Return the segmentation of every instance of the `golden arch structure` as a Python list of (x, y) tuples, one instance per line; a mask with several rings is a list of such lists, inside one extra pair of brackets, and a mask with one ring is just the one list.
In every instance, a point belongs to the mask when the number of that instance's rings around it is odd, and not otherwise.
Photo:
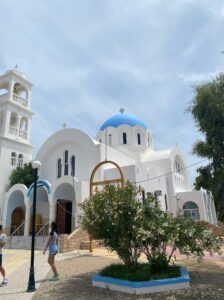
[[(93, 195), (94, 191), (94, 186), (96, 189), (101, 185), (108, 185), (117, 183), (119, 187), (120, 186), (122, 189), (124, 186), (124, 176), (123, 172), (121, 168), (116, 162), (112, 161), (108, 160), (110, 161), (104, 160), (106, 161), (100, 162), (100, 163), (96, 165), (91, 174), (90, 179), (90, 197)], [(109, 180), (99, 181), (94, 181), (95, 173), (96, 175), (97, 170), (105, 164), (111, 164), (115, 166), (119, 172), (120, 176), (120, 178), (113, 179)], [(90, 238), (90, 246), (89, 248), (90, 252), (93, 252), (93, 241), (91, 237)]]

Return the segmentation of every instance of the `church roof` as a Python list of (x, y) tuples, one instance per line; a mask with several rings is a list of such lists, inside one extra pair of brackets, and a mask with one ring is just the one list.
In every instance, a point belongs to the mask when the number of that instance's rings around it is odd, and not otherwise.
[(171, 148), (169, 149), (157, 151), (153, 151), (147, 152), (147, 154), (144, 160), (145, 161), (153, 161), (160, 160), (169, 159), (170, 156), (173, 149)]
[(132, 116), (134, 115), (120, 113), (120, 114), (115, 115), (110, 118), (104, 122), (100, 128), (101, 131), (108, 127), (117, 127), (121, 125), (128, 125), (133, 127), (138, 125), (144, 127), (146, 130), (147, 128), (147, 127), (145, 123), (137, 118), (138, 117)]

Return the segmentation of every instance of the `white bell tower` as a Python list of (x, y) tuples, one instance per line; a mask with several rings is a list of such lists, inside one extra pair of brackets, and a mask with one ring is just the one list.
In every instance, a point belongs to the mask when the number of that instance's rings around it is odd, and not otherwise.
[(0, 76), (0, 222), (2, 220), (4, 195), (8, 188), (10, 174), (15, 168), (29, 162), (32, 158), (32, 147), (30, 143), (32, 113), (30, 109), (31, 93), (32, 84), (27, 79), (24, 74), (16, 69), (8, 71)]

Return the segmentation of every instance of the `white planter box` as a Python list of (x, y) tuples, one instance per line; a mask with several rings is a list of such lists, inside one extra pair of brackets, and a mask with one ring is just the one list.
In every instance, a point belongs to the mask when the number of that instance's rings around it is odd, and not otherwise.
[(173, 290), (188, 288), (190, 282), (189, 273), (185, 267), (181, 267), (181, 275), (180, 277), (165, 279), (157, 280), (153, 280), (141, 282), (134, 282), (102, 276), (98, 274), (92, 276), (92, 282), (93, 286), (104, 288), (117, 291), (122, 292), (133, 294), (142, 294), (159, 292)]

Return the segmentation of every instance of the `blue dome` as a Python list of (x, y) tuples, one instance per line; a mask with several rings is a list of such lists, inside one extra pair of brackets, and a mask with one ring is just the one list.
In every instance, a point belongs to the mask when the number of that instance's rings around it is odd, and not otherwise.
[(138, 125), (144, 127), (146, 130), (147, 128), (147, 127), (145, 123), (134, 116), (133, 115), (125, 114), (117, 114), (105, 121), (101, 127), (100, 128), (101, 131), (108, 127), (117, 127), (121, 125), (128, 125), (133, 127)]

